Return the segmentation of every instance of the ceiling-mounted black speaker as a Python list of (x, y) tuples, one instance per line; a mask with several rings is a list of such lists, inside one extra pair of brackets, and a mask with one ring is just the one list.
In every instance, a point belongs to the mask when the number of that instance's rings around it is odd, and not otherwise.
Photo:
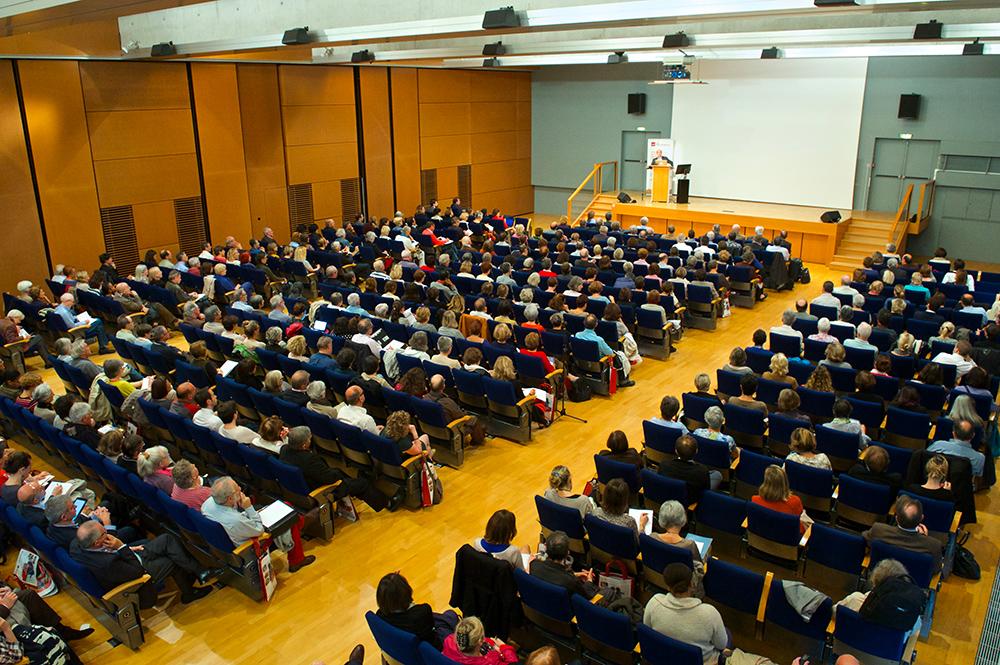
[(689, 46), (691, 42), (689, 37), (682, 31), (677, 33), (666, 35), (663, 40), (662, 47), (665, 48), (680, 48)]
[(820, 218), (822, 222), (827, 223), (836, 223), (840, 221), (842, 217), (839, 211), (835, 210), (830, 210), (832, 211), (827, 211), (821, 214)]
[(898, 113), (898, 118), (903, 119), (918, 119), (919, 115), (921, 99), (921, 95), (917, 94), (900, 94)]
[(932, 20), (927, 23), (917, 24), (915, 28), (913, 38), (919, 40), (940, 39), (942, 36), (942, 24), (935, 20)]
[(496, 41), (498, 42), (485, 44), (482, 51), (482, 55), (487, 56), (497, 56), (505, 54), (505, 49), (503, 46), (502, 41)]
[(487, 58), (483, 60), (482, 67), (500, 67), (500, 59), (495, 57), (492, 58)]
[(308, 33), (309, 29), (307, 25), (307, 27), (295, 28), (285, 31), (282, 38), (282, 45), (301, 45), (310, 43), (312, 41)]
[(485, 13), (482, 25), (482, 29), (492, 29), (515, 28), (520, 26), (520, 20), (512, 6), (510, 6), (494, 10), (490, 10)]
[(776, 47), (770, 47), (762, 50), (760, 58), (763, 59), (778, 59), (780, 56), (780, 50)]
[(628, 114), (644, 114), (646, 106), (646, 93), (630, 93), (628, 96)]
[(965, 44), (963, 48), (963, 55), (984, 55), (984, 45), (977, 37), (974, 42)]
[(352, 63), (367, 63), (376, 61), (375, 55), (368, 48), (363, 50), (352, 53), (351, 60)]
[(151, 57), (160, 57), (176, 55), (176, 48), (171, 40), (170, 42), (156, 44), (151, 47)]

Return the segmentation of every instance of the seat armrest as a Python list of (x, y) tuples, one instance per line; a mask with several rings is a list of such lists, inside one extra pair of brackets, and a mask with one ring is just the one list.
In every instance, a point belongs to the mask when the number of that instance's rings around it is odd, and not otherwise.
[(606, 363), (611, 364), (613, 361), (613, 355), (609, 355), (602, 357), (599, 362), (602, 363), (608, 362)]
[(603, 594), (598, 593), (594, 595), (594, 597), (590, 599), (591, 604), (595, 604), (599, 603), (603, 598)]
[(545, 379), (549, 380), (550, 379), (562, 374), (563, 374), (564, 370), (560, 368), (561, 369), (556, 369), (549, 373), (545, 375)]
[(746, 529), (748, 526), (748, 518), (744, 518), (744, 519), (741, 524), (741, 528)]
[(145, 316), (146, 315), (141, 312), (135, 312), (130, 314), (126, 314), (127, 319), (128, 318), (133, 318)]
[(807, 526), (807, 527), (800, 540), (799, 545), (801, 547), (805, 547), (808, 543), (811, 536), (812, 524)]
[(758, 606), (756, 621), (759, 623), (763, 623), (765, 617), (768, 595), (774, 579), (774, 574), (770, 570), (766, 574), (764, 584)]
[(961, 520), (963, 515), (961, 511), (955, 511), (952, 522), (950, 532), (957, 534)]
[(343, 264), (340, 269), (341, 271), (354, 268), (356, 264)]
[(17, 347), (23, 346), (27, 345), (31, 340), (23, 338), (16, 341), (9, 343), (4, 344), (4, 348), (7, 349), (13, 350)]
[(233, 550), (233, 554), (237, 556), (241, 556), (257, 542), (261, 540), (269, 539), (271, 535), (267, 532), (263, 532), (258, 537), (250, 539)]
[(536, 399), (534, 395), (529, 395), (515, 403), (519, 407), (526, 406), (531, 403), (533, 403)]
[(104, 594), (101, 598), (107, 602), (112, 602), (117, 597), (125, 593), (136, 591), (146, 583), (150, 581), (151, 577), (149, 574), (145, 574), (140, 577), (121, 584)]
[(81, 332), (89, 329), (90, 325), (89, 323), (87, 324), (81, 325), (70, 328), (67, 332), (72, 333)]
[(472, 419), (470, 415), (466, 415), (452, 422), (447, 424), (447, 429), (453, 429), (462, 424)]
[(826, 630), (826, 633), (831, 636), (835, 633), (836, 617), (836, 612), (834, 607), (834, 612), (832, 613), (831, 618)]
[(402, 467), (407, 468), (412, 466), (418, 463), (418, 461), (422, 459), (422, 456), (418, 455), (416, 456), (412, 456), (404, 460), (401, 465)]
[(687, 311), (687, 307), (683, 306), (678, 307), (674, 309), (674, 314), (682, 314)]
[(309, 497), (316, 498), (322, 496), (331, 491), (340, 485), (342, 481), (336, 481), (336, 482), (319, 487), (309, 493)]

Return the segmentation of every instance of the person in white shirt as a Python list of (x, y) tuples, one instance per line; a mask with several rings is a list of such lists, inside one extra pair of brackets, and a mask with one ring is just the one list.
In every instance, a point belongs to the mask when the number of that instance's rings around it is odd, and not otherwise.
[(365, 398), (363, 389), (357, 385), (349, 387), (345, 393), (345, 405), (339, 409), (337, 420), (358, 427), (369, 432), (377, 434), (381, 431), (382, 427), (377, 425), (374, 420), (363, 407)]
[(850, 276), (844, 275), (841, 279), (841, 285), (833, 289), (833, 294), (848, 295), (853, 297), (860, 294), (857, 290), (851, 286), (851, 280)]
[(200, 407), (192, 418), (192, 422), (196, 425), (202, 426), (214, 431), (218, 432), (224, 423), (214, 412), (217, 401), (209, 388), (199, 388), (195, 394), (194, 399), (195, 403)]
[(445, 336), (438, 337), (437, 347), (438, 353), (430, 358), (430, 362), (446, 366), (452, 368), (458, 368), (462, 365), (458, 360), (450, 357), (453, 346), (453, 342), (452, 338)]
[(198, 258), (208, 261), (212, 261), (214, 259), (214, 255), (212, 252), (212, 247), (210, 243), (205, 243), (201, 252), (199, 253)]
[(771, 334), (785, 335), (795, 337), (802, 341), (803, 334), (792, 327), (797, 315), (795, 311), (791, 310), (785, 310), (782, 314), (782, 325), (773, 327), (769, 330)]
[(812, 304), (816, 305), (836, 307), (839, 309), (841, 305), (840, 300), (833, 295), (834, 291), (834, 285), (832, 281), (827, 280), (822, 284), (823, 292), (811, 301)]
[(369, 348), (374, 355), (379, 356), (382, 351), (382, 345), (372, 337), (373, 329), (373, 325), (368, 318), (363, 318), (358, 321), (357, 332), (351, 339), (352, 342), (365, 345)]
[(969, 372), (972, 368), (976, 367), (976, 363), (971, 360), (970, 356), (972, 347), (969, 342), (964, 339), (956, 343), (953, 352), (942, 352), (933, 358), (932, 362), (944, 364), (948, 364), (956, 366), (957, 377), (960, 378)]
[(255, 438), (257, 438), (257, 433), (249, 428), (238, 424), (238, 409), (235, 402), (231, 401), (227, 401), (219, 404), (217, 408), (217, 414), (219, 418), (224, 424), (219, 428), (218, 432), (221, 436), (246, 444), (252, 444)]
[(869, 351), (878, 352), (878, 348), (868, 341), (872, 330), (871, 325), (865, 321), (857, 325), (855, 337), (844, 341), (843, 345), (847, 347), (865, 350)]

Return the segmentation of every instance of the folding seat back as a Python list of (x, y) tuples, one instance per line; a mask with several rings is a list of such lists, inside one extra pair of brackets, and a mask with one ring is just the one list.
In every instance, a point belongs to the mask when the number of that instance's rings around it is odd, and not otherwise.
[(781, 461), (766, 455), (748, 450), (742, 450), (734, 473), (735, 479), (735, 486), (734, 495), (743, 499), (748, 499), (757, 493), (759, 487), (763, 481), (766, 468), (774, 463), (780, 465)]
[(640, 479), (642, 483), (644, 504), (647, 508), (652, 509), (655, 518), (662, 503), (669, 500), (676, 500), (684, 506), (689, 506), (687, 485), (684, 481), (659, 474), (649, 469), (643, 469), (640, 473)]
[(698, 444), (698, 451), (695, 458), (698, 461), (710, 467), (719, 471), (723, 476), (724, 480), (728, 480), (730, 472), (730, 456), (729, 445), (722, 441), (706, 438), (702, 436), (694, 435), (695, 440)]
[(899, 378), (895, 376), (891, 376), (873, 375), (876, 381), (875, 392), (887, 402), (892, 401), (900, 389), (901, 383)]
[(747, 506), (747, 544), (752, 551), (762, 552), (770, 556), (794, 565), (798, 561), (800, 537), (800, 517), (778, 512), (751, 502)]
[(836, 508), (836, 516), (838, 521), (843, 520), (869, 527), (876, 522), (885, 520), (890, 504), (894, 498), (888, 486), (859, 480), (847, 474), (841, 474), (839, 478), (838, 494)]
[(940, 413), (944, 407), (948, 392), (944, 386), (940, 385), (931, 385), (912, 380), (905, 383), (906, 385), (915, 389), (918, 393), (920, 397), (921, 405), (934, 417)]
[(701, 427), (705, 425), (704, 415), (706, 410), (713, 406), (722, 406), (717, 398), (710, 398), (691, 393), (682, 393), (683, 414), (681, 419), (685, 426), (692, 430)]
[(788, 603), (783, 580), (773, 578), (768, 594), (766, 611), (764, 617), (764, 631), (769, 643), (780, 644), (795, 653), (822, 653), (825, 647), (826, 631), (833, 613), (833, 599), (825, 598), (816, 608), (809, 621), (804, 620), (800, 614)]
[(726, 422), (726, 433), (732, 436), (740, 447), (762, 450), (764, 446), (764, 434), (767, 428), (766, 419), (766, 413), (758, 410), (738, 406), (734, 400), (730, 400), (724, 407)]
[(830, 513), (832, 504), (833, 480), (833, 474), (831, 470), (809, 466), (786, 460), (785, 467), (791, 491), (802, 499), (805, 509), (825, 513)]
[(599, 486), (602, 492), (607, 483), (616, 478), (626, 481), (633, 496), (637, 496), (641, 488), (639, 476), (639, 468), (632, 464), (615, 460), (603, 455), (595, 454), (594, 459)]
[(860, 434), (840, 431), (826, 425), (821, 425), (816, 428), (817, 451), (827, 454), (834, 469), (838, 473), (847, 471), (857, 462), (861, 443)]
[(747, 517), (747, 501), (714, 491), (706, 491), (700, 499), (696, 513), (697, 517), (694, 527), (696, 533), (713, 539), (713, 550), (739, 558), (743, 533), (743, 523)]
[(534, 397), (518, 393), (512, 383), (495, 379), (489, 376), (483, 376), (482, 381), (486, 395), (490, 416), (488, 427), (492, 433), (523, 443), (531, 440), (532, 430), (532, 416), (531, 409), (534, 409)]
[(275, 398), (269, 394), (251, 387), (247, 387), (247, 393), (250, 399), (261, 418), (266, 418), (272, 416), (278, 415), (278, 411), (275, 402)]
[(918, 634), (915, 630), (908, 641), (906, 631), (892, 629), (864, 620), (854, 611), (844, 606), (837, 606), (835, 610), (835, 627), (833, 635), (833, 653), (853, 655), (866, 665), (898, 665), (902, 662), (911, 662), (910, 655), (913, 651)]
[(860, 534), (821, 523), (815, 523), (812, 527), (809, 543), (806, 552), (803, 570), (803, 577), (807, 584), (826, 593), (832, 597), (840, 598), (857, 588), (862, 569), (867, 547), (865, 540)]
[(817, 363), (825, 358), (826, 348), (830, 342), (811, 339), (807, 338), (804, 341), (804, 357), (808, 360), (814, 363)]
[(866, 433), (873, 439), (877, 439), (884, 419), (884, 407), (883, 403), (859, 399), (848, 395), (844, 396), (852, 407), (852, 417), (856, 419), (864, 425), (866, 429)]
[(452, 374), (454, 380), (459, 402), (466, 410), (481, 414), (486, 413), (489, 408), (482, 379), (482, 375), (460, 369), (453, 369)]
[(717, 392), (725, 399), (741, 395), (740, 381), (743, 375), (741, 373), (733, 372), (721, 369), (717, 369)]
[(649, 420), (643, 420), (644, 445), (643, 454), (648, 464), (657, 466), (675, 457), (674, 446), (678, 438), (683, 434), (683, 430), (679, 427), (663, 425)]
[(634, 665), (634, 651), (637, 641), (635, 630), (629, 618), (622, 614), (593, 603), (579, 595), (574, 594), (570, 599), (575, 614), (580, 641), (585, 657), (589, 654), (598, 658), (603, 662), (619, 665)]
[(770, 413), (768, 420), (768, 433), (767, 444), (768, 450), (772, 455), (783, 457), (788, 454), (791, 435), (794, 430), (804, 426), (808, 427), (809, 423), (803, 421), (780, 413)]
[(834, 390), (838, 393), (849, 393), (854, 392), (855, 386), (856, 370), (852, 368), (825, 366), (830, 374)]
[(863, 349), (847, 346), (845, 349), (845, 359), (855, 371), (869, 371), (873, 368), (876, 352), (869, 349)]
[(521, 599), (523, 612), (528, 621), (546, 637), (565, 644), (567, 639), (571, 645), (575, 641), (576, 630), (573, 621), (574, 615), (569, 592), (564, 588), (547, 582), (515, 568), (514, 577), (518, 592)]
[(798, 336), (771, 332), (769, 336), (771, 352), (784, 354), (787, 358), (792, 358), (801, 356), (803, 352), (803, 339)]
[(765, 576), (728, 562), (713, 557), (706, 565), (706, 573), (703, 579), (706, 600), (718, 609), (722, 615), (724, 623), (735, 634), (752, 634), (756, 623), (756, 618), (763, 599)]
[(668, 592), (663, 575), (664, 568), (671, 563), (682, 563), (692, 569), (694, 568), (693, 554), (687, 547), (678, 547), (664, 542), (658, 537), (642, 533), (639, 538), (639, 544), (643, 565), (643, 578), (646, 583), (655, 587), (659, 592), (664, 593)]
[(916, 365), (915, 357), (909, 356), (902, 356), (894, 354), (890, 354), (891, 367), (890, 372), (892, 376), (904, 381), (911, 379), (915, 373)]
[(703, 665), (702, 650), (697, 646), (676, 640), (640, 623), (637, 627), (638, 640), (640, 645), (640, 662), (644, 665)]
[(581, 557), (585, 555), (586, 532), (581, 514), (577, 509), (555, 503), (541, 496), (535, 495), (535, 502), (541, 529), (541, 539), (545, 539), (552, 533), (556, 531), (563, 531), (570, 538), (570, 548), (573, 553)]
[(801, 385), (797, 390), (801, 403), (800, 409), (805, 413), (816, 423), (829, 421), (832, 417), (832, 411), (835, 398), (834, 394), (810, 389)]
[(595, 566), (604, 566), (613, 559), (617, 559), (623, 563), (630, 574), (634, 576), (637, 571), (638, 544), (635, 533), (632, 528), (615, 524), (593, 515), (587, 515), (584, 519), (584, 524), (589, 538), (591, 560)]
[(927, 447), (927, 440), (930, 433), (931, 425), (930, 417), (926, 414), (915, 413), (889, 405), (887, 412), (887, 417), (884, 434), (885, 441), (893, 445), (909, 448), (915, 450), (921, 450)]
[(776, 405), (781, 391), (792, 387), (788, 383), (781, 381), (775, 381), (762, 378), (758, 380), (758, 386), (756, 394), (756, 399), (764, 403), (768, 406), (769, 410), (773, 410)]
[(340, 451), (343, 455), (348, 467), (352, 467), (366, 474), (374, 470), (374, 464), (369, 453), (360, 436), (360, 429), (352, 425), (336, 420), (331, 420), (331, 424), (335, 432)]
[(448, 422), (443, 407), (438, 403), (429, 399), (413, 398), (411, 402), (412, 411), (417, 417), (420, 430), (429, 436), (432, 445), (435, 451), (435, 459), (439, 462), (458, 468), (464, 461), (464, 436), (463, 425), (471, 416), (464, 416), (453, 422)]
[(291, 427), (300, 426), (306, 424), (302, 413), (305, 409), (297, 404), (275, 397), (273, 401), (278, 414), (287, 427)]

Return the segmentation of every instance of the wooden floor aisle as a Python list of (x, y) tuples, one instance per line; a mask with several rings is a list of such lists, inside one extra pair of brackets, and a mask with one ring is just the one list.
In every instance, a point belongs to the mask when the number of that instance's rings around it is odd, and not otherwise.
[[(364, 611), (375, 608), (374, 587), (385, 572), (401, 571), (414, 586), (416, 602), (429, 602), (436, 610), (447, 607), (456, 549), (481, 534), (488, 516), (500, 507), (514, 511), (519, 521), (518, 543), (536, 545), (538, 534), (533, 497), (545, 489), (549, 470), (557, 464), (568, 464), (579, 484), (594, 474), (592, 455), (603, 447), (610, 430), (623, 429), (633, 447), (641, 447), (641, 420), (655, 416), (661, 396), (690, 390), (694, 376), (702, 370), (711, 374), (726, 361), (731, 347), (748, 345), (753, 329), (771, 327), (796, 297), (815, 297), (823, 280), (837, 276), (824, 266), (810, 265), (814, 282), (793, 292), (773, 293), (753, 310), (738, 309), (713, 332), (687, 331), (678, 351), (667, 363), (648, 359), (634, 370), (636, 386), (622, 390), (614, 399), (596, 398), (584, 404), (568, 404), (569, 412), (589, 421), (583, 424), (567, 418), (538, 434), (528, 446), (497, 439), (469, 453), (461, 470), (443, 469), (444, 502), (428, 510), (376, 514), (365, 507), (357, 524), (337, 523), (337, 531), (331, 543), (307, 542), (306, 552), (317, 555), (317, 563), (295, 575), (281, 574), (276, 596), (268, 606), (254, 603), (235, 590), (224, 588), (189, 606), (175, 605), (146, 617), (147, 642), (138, 653), (105, 644), (108, 634), (102, 627), (86, 641), (74, 643), (86, 663), (163, 663), (310, 663), (319, 659), (330, 665), (343, 663), (352, 646), (360, 642), (368, 648), (367, 664), (378, 663), (378, 655), (364, 619)], [(1000, 526), (992, 496), (977, 496), (980, 523), (971, 527), (973, 535), (969, 545), (983, 567), (983, 579), (975, 583), (951, 576), (939, 597), (933, 630), (928, 641), (917, 644), (920, 663), (971, 663), (974, 659), (998, 558)], [(64, 592), (49, 600), (72, 623), (97, 622)], [(45, 374), (52, 387), (62, 386), (52, 371)]]

